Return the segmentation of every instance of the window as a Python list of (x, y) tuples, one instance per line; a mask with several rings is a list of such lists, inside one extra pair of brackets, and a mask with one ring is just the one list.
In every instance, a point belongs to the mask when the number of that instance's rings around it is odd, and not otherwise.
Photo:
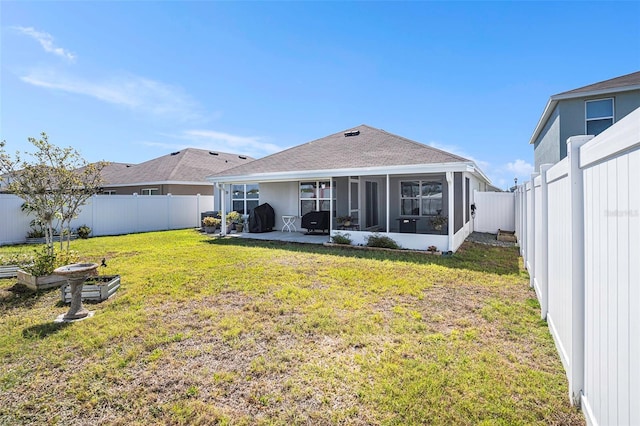
[(614, 102), (613, 98), (606, 98), (608, 99), (603, 99), (585, 102), (586, 134), (591, 135), (597, 135), (612, 125), (614, 121)]
[(300, 200), (300, 215), (302, 216), (311, 211), (330, 211), (333, 194), (331, 182), (327, 181), (313, 181), (309, 182), (300, 182), (300, 190), (299, 194)]
[(159, 195), (159, 191), (158, 188), (143, 188), (141, 191), (141, 195)]
[(442, 213), (442, 182), (434, 180), (424, 181), (417, 180), (415, 181), (403, 181), (400, 183), (401, 189), (401, 216), (417, 216), (436, 215)]
[(101, 193), (104, 195), (116, 195), (116, 190), (105, 190)]
[(241, 214), (249, 214), (252, 209), (258, 206), (259, 202), (259, 184), (237, 184), (232, 186), (232, 210), (240, 213)]

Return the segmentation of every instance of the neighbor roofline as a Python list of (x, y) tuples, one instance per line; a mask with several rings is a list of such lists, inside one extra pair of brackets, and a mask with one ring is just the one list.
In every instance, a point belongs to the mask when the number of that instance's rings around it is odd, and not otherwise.
[(562, 93), (551, 96), (546, 105), (542, 115), (538, 122), (530, 139), (529, 144), (534, 144), (554, 110), (558, 102), (564, 100), (604, 95), (608, 95), (614, 93), (628, 92), (629, 91), (640, 90), (640, 85), (636, 84), (635, 85), (595, 90), (582, 92)]
[(488, 178), (477, 166), (473, 161), (466, 162), (438, 163), (425, 164), (369, 167), (338, 169), (310, 170), (262, 173), (255, 173), (238, 175), (220, 176), (213, 175), (206, 178), (209, 182), (216, 184), (227, 183), (283, 182), (295, 180), (329, 178), (349, 176), (376, 175), (395, 175), (419, 173), (466, 172), (475, 173), (487, 182), (491, 183)]
[(153, 181), (149, 182), (140, 182), (124, 183), (114, 184), (106, 183), (102, 183), (101, 187), (125, 187), (138, 186), (161, 185), (187, 185), (204, 186), (208, 186), (211, 184), (207, 182), (197, 181)]

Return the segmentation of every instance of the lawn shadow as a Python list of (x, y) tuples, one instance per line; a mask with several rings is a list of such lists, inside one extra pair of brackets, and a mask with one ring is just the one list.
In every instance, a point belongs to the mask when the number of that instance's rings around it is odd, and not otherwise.
[[(0, 280), (0, 311), (21, 308), (29, 308), (35, 305), (39, 300), (50, 292), (57, 290), (55, 288), (44, 290), (35, 291), (18, 282), (13, 282), (13, 285), (9, 287), (5, 287), (2, 285), (4, 280)], [(6, 280), (9, 284), (12, 281)]]
[(22, 332), (22, 336), (27, 339), (43, 339), (67, 327), (72, 323), (69, 322), (48, 322), (25, 328)]
[(208, 244), (223, 246), (256, 247), (277, 250), (331, 255), (345, 257), (378, 260), (383, 261), (387, 260), (409, 262), (417, 264), (437, 264), (447, 268), (461, 269), (505, 275), (517, 275), (521, 272), (518, 247), (498, 247), (469, 241), (465, 241), (455, 254), (444, 256), (440, 256), (416, 252), (397, 250), (368, 250), (360, 247), (338, 246), (326, 246), (318, 244), (311, 244), (264, 240), (254, 240), (246, 238), (214, 238), (202, 240)]

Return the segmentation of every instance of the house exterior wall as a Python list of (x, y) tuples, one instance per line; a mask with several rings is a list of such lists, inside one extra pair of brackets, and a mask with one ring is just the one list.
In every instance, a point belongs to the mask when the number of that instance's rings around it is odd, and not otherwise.
[(299, 186), (299, 181), (293, 181), (289, 182), (260, 183), (259, 204), (268, 203), (274, 209), (275, 217), (275, 228), (281, 230), (283, 225), (282, 218), (283, 215), (288, 215), (297, 216), (295, 223), (296, 228), (300, 229), (301, 221), (299, 209), (299, 196), (298, 192)]
[[(396, 219), (401, 216), (400, 212), (401, 200), (400, 202), (401, 181), (416, 180), (441, 180), (443, 184), (442, 205), (442, 216), (448, 216), (448, 194), (445, 174), (432, 175), (419, 175), (396, 177), (390, 177), (390, 195), (389, 200), (390, 204), (389, 208), (390, 220), (390, 232), (399, 232), (399, 223)], [(426, 218), (425, 217), (421, 217), (416, 224), (416, 229), (417, 233), (427, 233), (431, 228)]]
[(560, 108), (557, 106), (547, 122), (543, 130), (534, 143), (534, 150), (535, 170), (538, 170), (540, 164), (549, 163), (556, 163), (561, 159), (559, 147), (560, 143)]
[(640, 89), (626, 92), (605, 94), (601, 95), (562, 100), (558, 101), (556, 108), (534, 145), (535, 170), (539, 170), (540, 165), (545, 163), (554, 164), (567, 156), (566, 142), (569, 137), (586, 134), (585, 121), (585, 102), (591, 100), (614, 98), (614, 123), (618, 121), (640, 106)]

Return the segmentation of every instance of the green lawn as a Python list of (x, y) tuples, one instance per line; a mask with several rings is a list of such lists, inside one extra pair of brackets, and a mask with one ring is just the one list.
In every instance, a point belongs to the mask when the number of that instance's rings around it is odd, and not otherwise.
[[(51, 321), (69, 308), (59, 303), (59, 290), (35, 293), (21, 291), (13, 279), (0, 279), (0, 424), (283, 424), (584, 424), (582, 415), (568, 404), (566, 379), (554, 346), (515, 248), (497, 248), (466, 243), (453, 257), (445, 257), (232, 239), (211, 239), (190, 230), (87, 239), (72, 242), (72, 249), (80, 252), (82, 259), (98, 262), (105, 256), (109, 265), (104, 273), (121, 275), (122, 286), (111, 300), (87, 306), (96, 312), (92, 319), (58, 326)], [(21, 250), (31, 251), (31, 247), (0, 247), (0, 255)]]

